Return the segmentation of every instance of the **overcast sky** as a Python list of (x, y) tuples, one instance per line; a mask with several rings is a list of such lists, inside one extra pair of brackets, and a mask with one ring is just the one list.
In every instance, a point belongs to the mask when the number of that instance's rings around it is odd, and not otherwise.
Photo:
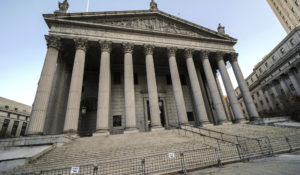
[[(57, 4), (57, 0), (0, 0), (0, 96), (30, 105), (33, 103), (34, 97), (36, 92), (37, 86), (47, 49), (44, 35), (48, 33), (48, 29), (41, 14), (50, 13), (58, 9)], [(192, 22), (210, 29), (216, 30), (219, 22), (225, 26), (226, 33), (239, 40), (234, 49), (240, 54), (239, 59), (239, 63), (246, 78), (251, 73), (254, 66), (262, 57), (270, 52), (286, 35), (286, 34), (266, 0), (156, 0), (160, 10), (170, 14)], [(90, 6), (89, 11), (107, 11), (140, 10), (149, 9), (150, 0), (90, 0)], [(85, 12), (87, 3), (87, 0), (69, 0), (70, 7), (68, 12)], [(235, 88), (237, 86), (231, 68), (230, 71), (231, 77)]]

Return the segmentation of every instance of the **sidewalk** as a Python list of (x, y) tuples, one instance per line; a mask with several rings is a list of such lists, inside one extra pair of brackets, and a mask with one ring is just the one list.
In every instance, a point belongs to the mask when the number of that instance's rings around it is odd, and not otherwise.
[(191, 172), (189, 172), (188, 175), (299, 175), (300, 173), (300, 151), (296, 151), (296, 152), (277, 155), (274, 157), (260, 159), (249, 161), (251, 162), (243, 163), (238, 163), (226, 165), (222, 168), (215, 168), (217, 167)]

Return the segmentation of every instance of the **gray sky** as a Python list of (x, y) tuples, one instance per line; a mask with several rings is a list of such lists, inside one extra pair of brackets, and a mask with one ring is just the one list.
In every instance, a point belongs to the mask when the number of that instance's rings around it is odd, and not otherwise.
[[(33, 102), (37, 86), (47, 49), (44, 35), (48, 33), (48, 29), (42, 17), (43, 13), (51, 13), (58, 9), (57, 4), (57, 0), (0, 0), (0, 83), (0, 96), (31, 105)], [(246, 78), (251, 73), (254, 66), (262, 57), (270, 52), (270, 51), (287, 35), (269, 6), (266, 0), (156, 0), (160, 10), (210, 29), (216, 30), (219, 22), (225, 26), (226, 33), (239, 40), (234, 49), (240, 54), (239, 59), (239, 63)], [(90, 7), (89, 11), (107, 11), (140, 10), (149, 9), (150, 0), (90, 0)], [(69, 0), (70, 7), (68, 12), (85, 12), (87, 3), (87, 0)], [(236, 82), (231, 69), (229, 71), (235, 88)]]

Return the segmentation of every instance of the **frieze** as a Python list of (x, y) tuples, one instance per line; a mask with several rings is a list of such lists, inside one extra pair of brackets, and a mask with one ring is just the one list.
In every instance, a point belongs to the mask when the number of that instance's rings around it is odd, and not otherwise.
[(88, 22), (106, 25), (134, 29), (139, 29), (153, 31), (161, 32), (170, 34), (177, 34), (195, 37), (213, 37), (215, 38), (217, 36), (211, 36), (203, 32), (195, 32), (195, 30), (198, 30), (180, 23), (158, 17), (142, 17), (138, 18), (134, 17), (136, 18), (125, 18), (103, 19), (85, 19), (84, 22)]

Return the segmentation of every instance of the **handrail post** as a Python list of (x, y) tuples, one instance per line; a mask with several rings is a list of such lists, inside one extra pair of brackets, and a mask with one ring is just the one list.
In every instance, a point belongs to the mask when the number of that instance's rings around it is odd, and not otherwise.
[(93, 175), (97, 175), (98, 171), (98, 166), (94, 165), (93, 174)]
[(219, 150), (215, 149), (216, 156), (217, 164), (219, 167), (222, 167), (222, 164), (219, 152)]
[(290, 144), (288, 136), (286, 137), (285, 138), (290, 150), (288, 151), (293, 152), (294, 150), (291, 144)]
[(187, 175), (187, 172), (184, 161), (184, 153), (181, 152), (180, 154), (181, 162), (182, 170), (184, 174), (185, 175)]
[(146, 175), (145, 170), (145, 159), (143, 158), (141, 162), (142, 166), (142, 175)]

